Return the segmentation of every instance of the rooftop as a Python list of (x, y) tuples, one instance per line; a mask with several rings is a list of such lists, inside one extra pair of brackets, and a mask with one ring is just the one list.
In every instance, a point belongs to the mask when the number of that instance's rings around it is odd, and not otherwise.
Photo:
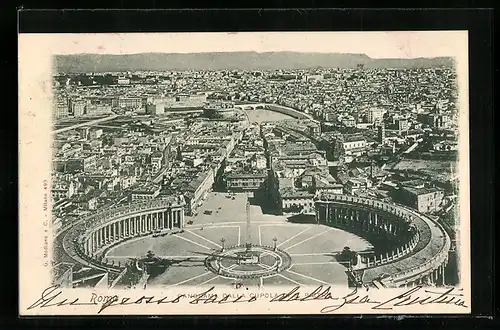
[(413, 194), (419, 196), (434, 193), (436, 192), (443, 191), (442, 189), (435, 187), (412, 187), (404, 186), (400, 189), (403, 189)]

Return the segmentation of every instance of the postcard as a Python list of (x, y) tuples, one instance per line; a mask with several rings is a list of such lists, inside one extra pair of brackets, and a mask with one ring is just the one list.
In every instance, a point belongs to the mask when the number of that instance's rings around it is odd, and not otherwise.
[(466, 31), (382, 31), (370, 32), (121, 33), (83, 34), (19, 34), (19, 311), (22, 316), (51, 315), (110, 315), (405, 314), (467, 314), (471, 313), (469, 214), (468, 76), (468, 36)]

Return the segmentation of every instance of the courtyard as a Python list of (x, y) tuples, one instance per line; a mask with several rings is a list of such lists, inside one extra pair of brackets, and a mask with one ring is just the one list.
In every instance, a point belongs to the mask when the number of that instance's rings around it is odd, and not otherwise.
[[(236, 194), (235, 199), (228, 198), (226, 193), (217, 193), (211, 192), (195, 217), (190, 218), (194, 223), (185, 226), (184, 232), (160, 237), (143, 237), (132, 239), (108, 251), (106, 258), (121, 263), (128, 262), (131, 258), (143, 257), (150, 250), (158, 257), (172, 261), (164, 272), (148, 281), (149, 286), (171, 287), (181, 285), (193, 286), (222, 284), (233, 285), (237, 282), (247, 286), (304, 285), (332, 285), (347, 286), (346, 268), (336, 260), (335, 255), (346, 246), (357, 252), (371, 248), (371, 244), (356, 235), (334, 228), (316, 224), (292, 223), (288, 222), (285, 216), (263, 214), (258, 205), (250, 205), (250, 225), (248, 229), (246, 218), (246, 194)], [(272, 248), (274, 244), (291, 258), (291, 265), (282, 271), (267, 277), (237, 279), (223, 276), (207, 269), (204, 260), (211, 255), (220, 253), (223, 247), (228, 250), (244, 245), (249, 242), (257, 246), (264, 246)], [(221, 263), (225, 269), (238, 271), (246, 269), (250, 266), (238, 265), (231, 259), (224, 259)], [(263, 269), (274, 263), (268, 255), (263, 257), (260, 265)], [(204, 210), (210, 210), (213, 214), (204, 214)]]

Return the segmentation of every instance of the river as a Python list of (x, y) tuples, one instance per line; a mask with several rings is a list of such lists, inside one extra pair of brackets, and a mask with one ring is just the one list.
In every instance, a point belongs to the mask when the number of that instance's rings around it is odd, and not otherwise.
[(278, 121), (288, 119), (294, 119), (293, 117), (285, 114), (269, 110), (261, 109), (257, 109), (255, 110), (245, 110), (245, 111), (248, 115), (250, 122), (255, 122), (259, 123), (267, 121)]

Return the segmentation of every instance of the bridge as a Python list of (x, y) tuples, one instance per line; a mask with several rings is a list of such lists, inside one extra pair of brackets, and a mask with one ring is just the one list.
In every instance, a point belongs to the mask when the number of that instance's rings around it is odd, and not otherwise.
[(261, 109), (265, 109), (266, 105), (265, 103), (250, 103), (246, 104), (240, 104), (233, 106), (237, 109), (244, 110), (252, 110)]

